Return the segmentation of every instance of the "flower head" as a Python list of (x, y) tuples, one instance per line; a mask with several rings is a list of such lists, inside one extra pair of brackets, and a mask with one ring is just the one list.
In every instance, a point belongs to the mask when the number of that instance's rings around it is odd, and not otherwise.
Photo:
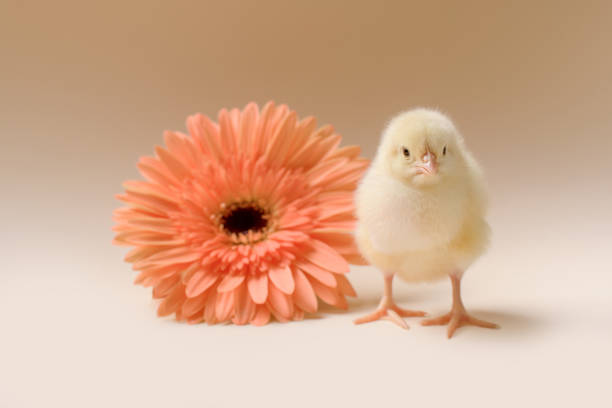
[(349, 270), (349, 263), (364, 264), (354, 243), (352, 232), (355, 223), (353, 193), (370, 161), (359, 157), (359, 146), (338, 147), (342, 138), (328, 125), (317, 130), (314, 117), (298, 120), (296, 113), (284, 105), (276, 106), (270, 102), (260, 111), (253, 102), (241, 110), (220, 110), (217, 124), (200, 113), (187, 119), (188, 135), (167, 131), (164, 136), (167, 148), (156, 147), (156, 157), (141, 157), (138, 168), (147, 181), (129, 181), (124, 184), (126, 192), (117, 197), (128, 205), (114, 212), (116, 237), (113, 243), (135, 247), (125, 257), (139, 273), (135, 283), (153, 287), (153, 296), (162, 300), (158, 309), (159, 316), (175, 314), (177, 319), (195, 323), (203, 321), (261, 325), (267, 323), (272, 315), (279, 321), (299, 320), (308, 312), (316, 312), (318, 304), (317, 297), (332, 306), (347, 308), (345, 296), (356, 296), (345, 275)]

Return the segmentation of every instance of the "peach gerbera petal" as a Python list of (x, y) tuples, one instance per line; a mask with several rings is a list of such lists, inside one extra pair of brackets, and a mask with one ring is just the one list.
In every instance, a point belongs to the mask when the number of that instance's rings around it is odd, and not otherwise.
[(204, 311), (204, 319), (208, 325), (214, 325), (217, 321), (215, 316), (216, 308), (216, 300), (217, 294), (213, 287), (210, 291), (209, 295), (207, 298)]
[(173, 186), (179, 184), (178, 180), (175, 178), (159, 160), (151, 157), (142, 157), (137, 165), (138, 168), (145, 178), (152, 182), (165, 186)]
[(257, 305), (256, 310), (255, 316), (254, 317), (251, 321), (252, 324), (256, 326), (262, 326), (266, 324), (267, 324), (270, 319), (270, 312), (265, 306), (261, 305)]
[(288, 266), (277, 268), (272, 268), (269, 272), (269, 279), (273, 282), (274, 286), (284, 293), (288, 295), (292, 294), (295, 288), (295, 284), (293, 278), (291, 270)]
[(329, 287), (320, 283), (314, 279), (309, 279), (313, 289), (319, 298), (330, 305), (342, 308), (346, 308), (346, 301), (342, 295), (340, 294), (338, 290)]
[(342, 232), (335, 230), (322, 230), (316, 230), (311, 233), (311, 237), (320, 240), (336, 250), (348, 263), (358, 265), (367, 265), (368, 263), (361, 255), (354, 240), (353, 234)]
[(351, 234), (336, 231), (324, 230), (316, 230), (310, 233), (311, 237), (323, 242), (329, 246), (332, 246), (337, 252), (341, 253), (352, 253), (357, 251), (356, 244), (354, 238)]
[(309, 281), (302, 272), (298, 269), (293, 269), (295, 285), (295, 290), (293, 295), (296, 305), (307, 312), (315, 312), (317, 309), (317, 298), (312, 286)]
[(246, 284), (240, 284), (234, 291), (234, 316), (233, 323), (241, 325), (248, 323), (252, 318), (253, 320), (256, 310), (256, 305), (247, 294), (247, 289)]
[(196, 261), (201, 258), (201, 254), (196, 251), (191, 250), (185, 247), (177, 247), (175, 248), (171, 248), (160, 251), (154, 254), (150, 257), (146, 259), (146, 263), (165, 264), (173, 264)]
[(182, 311), (183, 315), (188, 316), (194, 316), (197, 312), (201, 314), (203, 310), (207, 300), (207, 296), (204, 294), (199, 295), (199, 296), (186, 299), (182, 307)]
[(277, 311), (268, 303), (265, 305), (267, 306), (270, 313), (276, 320), (282, 323), (285, 323), (289, 321), (290, 317), (288, 317), (284, 316)]
[[(172, 265), (168, 266), (164, 266), (160, 267), (158, 266), (142, 268), (140, 274), (136, 277), (135, 283), (139, 283), (145, 286), (151, 286), (156, 283), (168, 277), (176, 274), (182, 267), (177, 265)], [(151, 284), (144, 283), (147, 281), (151, 283)]]
[(192, 316), (187, 318), (187, 323), (191, 325), (196, 324), (202, 323), (204, 320), (203, 315), (202, 317), (199, 313), (198, 315)]
[(221, 109), (216, 122), (201, 114), (189, 116), (186, 122), (188, 133), (168, 131), (164, 133), (165, 147), (156, 146), (154, 157), (141, 157), (137, 166), (145, 180), (128, 180), (124, 184), (125, 193), (116, 197), (126, 204), (113, 213), (114, 244), (133, 247), (124, 257), (139, 273), (134, 283), (153, 287), (153, 297), (160, 299), (158, 314), (163, 316), (171, 314), (192, 324), (201, 322), (264, 325), (274, 316), (278, 321), (301, 320), (305, 313), (317, 312), (318, 298), (341, 309), (346, 307), (345, 296), (354, 296), (355, 292), (344, 275), (349, 271), (349, 263), (365, 263), (353, 241), (352, 230), (355, 226), (354, 191), (369, 162), (360, 156), (359, 146), (340, 146), (341, 138), (330, 124), (318, 128), (314, 117), (299, 119), (297, 114), (286, 106), (269, 102), (261, 110), (252, 102), (243, 109)]
[(293, 304), (290, 299), (290, 297), (271, 284), (269, 287), (269, 303), (273, 310), (279, 314), (286, 319), (289, 319), (293, 313)]
[(169, 294), (160, 304), (158, 308), (158, 315), (160, 317), (169, 315), (177, 311), (182, 305), (185, 299), (185, 293), (184, 288), (182, 284), (177, 284), (172, 290)]
[(316, 239), (312, 239), (308, 243), (312, 250), (304, 254), (304, 257), (314, 264), (328, 270), (338, 273), (349, 273), (349, 266), (345, 259), (340, 256), (337, 251), (333, 250), (330, 246)]
[(189, 298), (197, 296), (204, 292), (216, 282), (219, 277), (214, 274), (209, 272), (202, 271), (195, 273), (189, 281), (186, 287), (186, 294)]
[(124, 257), (124, 261), (131, 263), (137, 262), (154, 254), (164, 249), (164, 247), (156, 246), (137, 246), (128, 252)]
[(295, 265), (302, 271), (316, 279), (320, 282), (327, 286), (336, 287), (337, 283), (333, 273), (330, 272), (312, 263), (307, 260), (297, 261), (296, 260)]
[(180, 280), (180, 276), (177, 274), (173, 274), (163, 279), (154, 287), (153, 292), (153, 298), (162, 298), (166, 297), (175, 286), (178, 282)]
[(257, 304), (264, 304), (268, 296), (268, 276), (265, 274), (260, 274), (258, 275), (254, 275), (249, 277), (247, 284), (249, 293), (253, 301)]
[(348, 280), (344, 275), (337, 274), (335, 277), (337, 281), (337, 286), (341, 294), (346, 295), (344, 296), (356, 297), (357, 295), (354, 289)]
[(234, 308), (234, 292), (218, 292), (216, 299), (215, 312), (216, 319), (219, 321), (224, 321), (229, 320), (231, 316)]
[(293, 318), (294, 320), (299, 321), (304, 319), (304, 315), (305, 315), (303, 310), (297, 309), (296, 309), (294, 313)]
[(159, 146), (156, 146), (155, 151), (160, 160), (166, 167), (169, 171), (179, 182), (186, 178), (190, 175), (189, 171), (175, 156), (165, 149)]
[(245, 275), (228, 275), (223, 278), (217, 289), (220, 292), (226, 292), (231, 291), (238, 287), (245, 279)]

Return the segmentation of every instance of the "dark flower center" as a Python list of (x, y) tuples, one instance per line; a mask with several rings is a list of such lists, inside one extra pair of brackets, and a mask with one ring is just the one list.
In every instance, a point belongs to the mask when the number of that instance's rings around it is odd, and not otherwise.
[(224, 229), (230, 233), (234, 233), (238, 234), (247, 232), (251, 230), (254, 232), (262, 231), (268, 226), (268, 222), (265, 211), (258, 207), (252, 204), (248, 204), (243, 206), (232, 208), (224, 215), (222, 216), (220, 221)]

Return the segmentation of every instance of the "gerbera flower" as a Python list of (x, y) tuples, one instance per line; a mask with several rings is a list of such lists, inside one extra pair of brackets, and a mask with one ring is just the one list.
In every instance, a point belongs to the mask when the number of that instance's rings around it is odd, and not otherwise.
[(354, 190), (369, 162), (359, 157), (359, 146), (338, 147), (342, 138), (328, 125), (317, 130), (314, 117), (298, 120), (296, 113), (284, 105), (276, 106), (270, 102), (260, 112), (256, 104), (251, 103), (242, 110), (220, 110), (217, 124), (202, 114), (191, 115), (187, 121), (188, 135), (176, 132), (166, 132), (164, 137), (167, 148), (155, 147), (156, 157), (141, 157), (138, 168), (147, 181), (127, 181), (124, 185), (126, 193), (117, 197), (128, 205), (114, 212), (116, 237), (113, 243), (135, 247), (124, 257), (139, 273), (134, 283), (153, 287), (153, 298), (162, 299), (157, 312), (161, 316), (175, 314), (177, 319), (193, 323), (205, 321), (210, 324), (231, 321), (237, 324), (265, 325), (272, 315), (281, 322), (302, 319), (305, 312), (316, 312), (318, 305), (317, 297), (328, 304), (341, 308), (347, 308), (345, 296), (356, 296), (346, 276), (350, 263), (365, 264), (354, 243), (352, 232), (355, 223), (353, 201)]

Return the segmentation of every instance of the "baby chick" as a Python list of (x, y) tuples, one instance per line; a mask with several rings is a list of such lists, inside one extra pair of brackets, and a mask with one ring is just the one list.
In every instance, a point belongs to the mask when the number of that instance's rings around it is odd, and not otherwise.
[(449, 118), (437, 111), (426, 109), (416, 109), (400, 114), (392, 120), (384, 132), (374, 160), (358, 187), (355, 200), (357, 217), (356, 242), (364, 258), (380, 269), (384, 277), (384, 294), (376, 311), (354, 321), (358, 324), (384, 319), (390, 320), (401, 327), (408, 328), (402, 317), (425, 316), (425, 312), (400, 309), (394, 302), (392, 296), (392, 282), (395, 274), (408, 282), (431, 281), (449, 275), (452, 285), (453, 301), (451, 311), (443, 316), (422, 321), (423, 325), (448, 325), (447, 332), (449, 339), (459, 326), (472, 325), (489, 328), (498, 328), (496, 324), (477, 319), (468, 314), (461, 300), (460, 283), (465, 270), (486, 250), (491, 230), (484, 218), (486, 210), (486, 198), (484, 182), (479, 166), (465, 146), (463, 139)]

